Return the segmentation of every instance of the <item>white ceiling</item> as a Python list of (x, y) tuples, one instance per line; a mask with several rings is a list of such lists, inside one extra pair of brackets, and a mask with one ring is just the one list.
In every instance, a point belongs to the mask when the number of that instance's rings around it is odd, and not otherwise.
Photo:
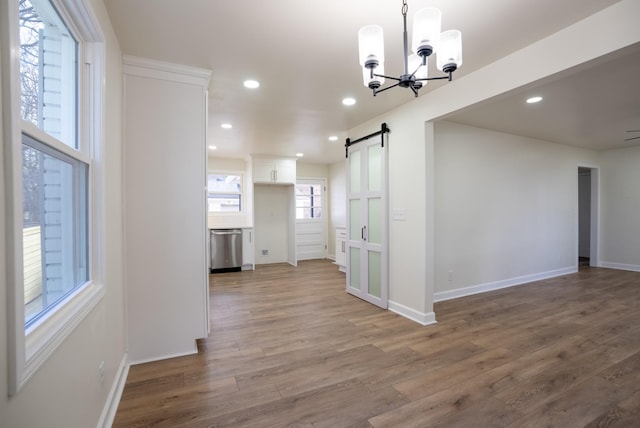
[[(302, 151), (305, 162), (328, 163), (342, 159), (347, 130), (413, 99), (411, 90), (396, 88), (373, 97), (363, 85), (357, 50), (357, 30), (367, 24), (380, 24), (385, 32), (386, 74), (400, 75), (402, 47), (402, 1), (344, 0), (231, 0), (104, 0), (124, 54), (213, 70), (209, 94), (209, 144), (216, 146), (215, 156), (240, 158), (255, 153), (291, 156)], [(465, 110), (450, 120), (548, 140), (597, 148), (618, 147), (626, 129), (640, 129), (640, 101), (637, 90), (640, 71), (640, 49), (635, 48), (606, 59), (610, 64), (593, 63), (593, 67), (585, 67)], [(463, 35), (463, 65), (454, 75), (454, 80), (613, 4), (616, 0), (485, 0), (409, 0), (409, 27), (414, 12), (425, 6), (439, 7), (443, 14), (443, 29), (460, 29)], [(542, 94), (545, 100), (527, 111), (522, 109), (522, 97), (534, 92)], [(247, 77), (260, 81), (261, 88), (247, 91), (241, 84)], [(346, 96), (357, 98), (356, 106), (345, 107), (340, 102)], [(448, 83), (430, 82), (420, 95), (428, 97), (428, 89)], [(219, 125), (225, 122), (233, 124), (233, 130), (222, 130)], [(327, 141), (330, 135), (339, 136), (338, 142)], [(430, 74), (435, 74), (435, 67), (430, 67)]]

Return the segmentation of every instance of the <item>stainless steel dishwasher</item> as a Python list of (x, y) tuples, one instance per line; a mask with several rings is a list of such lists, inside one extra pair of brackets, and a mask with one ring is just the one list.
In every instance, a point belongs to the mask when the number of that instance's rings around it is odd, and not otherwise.
[(211, 273), (232, 271), (237, 271), (241, 270), (242, 262), (242, 229), (210, 229), (210, 269)]

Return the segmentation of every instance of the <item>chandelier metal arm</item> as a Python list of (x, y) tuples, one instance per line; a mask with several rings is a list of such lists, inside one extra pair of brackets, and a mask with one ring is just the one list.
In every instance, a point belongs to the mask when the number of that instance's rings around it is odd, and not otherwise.
[(414, 80), (416, 81), (421, 81), (440, 80), (445, 80), (452, 81), (452, 72), (448, 72), (448, 75), (444, 76), (440, 76), (423, 78), (418, 78)]
[(391, 79), (399, 82), (402, 80), (398, 77), (395, 77), (383, 75), (381, 75), (373, 73), (372, 76), (379, 77), (383, 77), (387, 79)]
[(397, 86), (401, 83), (399, 82), (381, 89), (373, 89), (373, 94), (374, 96), (381, 92), (382, 92)]
[[(443, 80), (447, 80), (451, 81), (452, 79), (452, 72), (449, 72), (447, 75), (443, 76), (439, 76), (423, 78), (416, 78), (413, 80), (418, 81)], [(379, 77), (383, 77), (386, 79), (391, 79), (399, 82), (402, 80), (401, 78), (373, 73), (372, 76)], [(411, 76), (409, 77), (413, 77), (415, 75), (415, 71)]]

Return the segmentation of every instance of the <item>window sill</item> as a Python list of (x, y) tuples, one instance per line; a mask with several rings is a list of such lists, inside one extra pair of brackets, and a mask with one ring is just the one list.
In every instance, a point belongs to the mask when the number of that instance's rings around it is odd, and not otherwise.
[(16, 373), (16, 393), (31, 378), (38, 369), (53, 353), (57, 348), (74, 330), (80, 323), (102, 299), (105, 294), (105, 288), (103, 284), (88, 282), (71, 295), (54, 310), (37, 323), (27, 329), (24, 338), (24, 365)]

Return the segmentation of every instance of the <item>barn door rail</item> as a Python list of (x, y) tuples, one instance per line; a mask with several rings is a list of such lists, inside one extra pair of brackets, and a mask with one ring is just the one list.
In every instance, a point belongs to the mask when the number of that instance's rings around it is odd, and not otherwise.
[(345, 155), (348, 159), (348, 150), (350, 146), (366, 140), (375, 136), (382, 135), (381, 142), (381, 146), (384, 147), (384, 134), (389, 133), (390, 129), (388, 128), (386, 123), (382, 123), (380, 130), (365, 136), (352, 141), (350, 138), (347, 138), (345, 144)]

